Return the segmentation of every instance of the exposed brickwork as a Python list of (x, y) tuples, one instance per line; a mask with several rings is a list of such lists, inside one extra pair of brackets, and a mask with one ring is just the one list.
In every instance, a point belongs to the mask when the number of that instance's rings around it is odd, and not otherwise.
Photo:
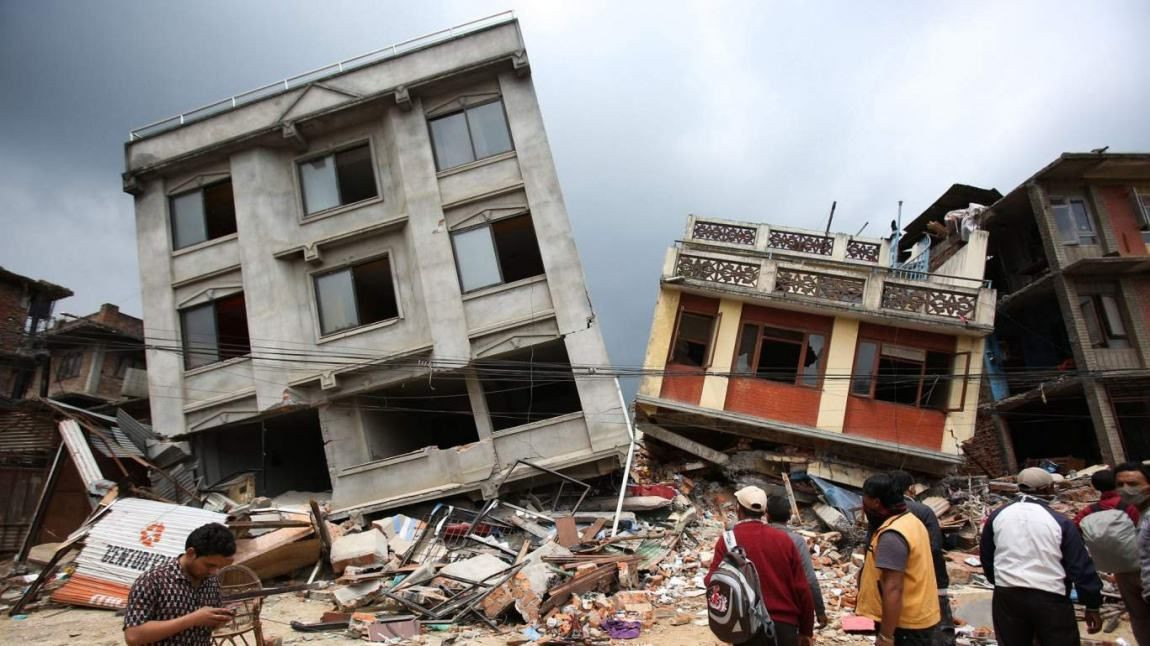
[(1134, 210), (1130, 195), (1130, 190), (1123, 186), (1103, 186), (1095, 188), (1100, 202), (1104, 205), (1115, 240), (1119, 254), (1123, 256), (1142, 256), (1147, 255), (1147, 250), (1142, 238), (1141, 223)]
[(756, 378), (730, 378), (728, 386), (725, 410), (752, 415), (762, 418), (809, 426), (816, 426), (821, 396), (821, 389), (804, 387)]
[(848, 400), (844, 424), (844, 433), (940, 451), (946, 415), (940, 411), (852, 396)]
[(977, 419), (974, 435), (962, 445), (962, 450), (967, 459), (961, 469), (961, 473), (975, 475), (986, 475), (988, 470), (990, 476), (997, 477), (1008, 474), (1010, 468), (1004, 463), (998, 432), (990, 414), (980, 413)]
[[(699, 404), (705, 379), (700, 369), (699, 375), (665, 376), (662, 383), (660, 397), (694, 405)], [(668, 373), (680, 371), (685, 372), (697, 369), (671, 364), (667, 364)]]

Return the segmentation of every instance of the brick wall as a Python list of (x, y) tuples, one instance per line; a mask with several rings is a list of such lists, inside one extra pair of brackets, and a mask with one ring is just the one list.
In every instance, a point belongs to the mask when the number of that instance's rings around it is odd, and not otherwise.
[(977, 419), (974, 435), (962, 445), (963, 452), (967, 459), (959, 471), (964, 474), (979, 475), (987, 475), (986, 470), (992, 478), (1009, 474), (1009, 469), (1004, 461), (998, 433), (992, 418), (989, 414), (980, 414)]
[(28, 305), (22, 285), (0, 282), (0, 351), (13, 352), (17, 349), (23, 334), (28, 312)]
[(1134, 211), (1129, 188), (1124, 186), (1098, 186), (1096, 190), (1104, 211), (1108, 216), (1119, 254), (1123, 256), (1142, 256), (1147, 255), (1147, 250), (1142, 238), (1141, 223), (1139, 217)]
[(729, 380), (726, 400), (724, 408), (729, 411), (752, 415), (762, 418), (815, 427), (817, 422), (821, 396), (821, 390), (757, 378), (734, 377)]

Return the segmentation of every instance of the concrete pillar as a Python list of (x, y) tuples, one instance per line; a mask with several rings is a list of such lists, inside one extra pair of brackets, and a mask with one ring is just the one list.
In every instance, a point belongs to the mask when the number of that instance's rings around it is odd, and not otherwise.
[(481, 440), (488, 439), (492, 436), (493, 428), (488, 405), (480, 382), (474, 367), (469, 366), (465, 371), (465, 381), (475, 424), (478, 436)]
[(98, 391), (106, 349), (104, 344), (98, 344), (92, 351), (93, 355), (85, 383), (85, 391), (90, 394), (97, 395)]
[(948, 405), (953, 411), (947, 414), (940, 451), (957, 455), (961, 453), (961, 444), (971, 438), (974, 434), (977, 421), (978, 404), (981, 382), (985, 338), (959, 336), (956, 340), (955, 354), (969, 356), (969, 371), (965, 361), (956, 361), (952, 375)]
[[(661, 287), (655, 304), (650, 333), (643, 365), (644, 369), (650, 371), (662, 371), (665, 367), (674, 330), (681, 293), (676, 289)], [(663, 377), (661, 373), (645, 375), (640, 382), (639, 393), (649, 397), (658, 397), (661, 391)]]
[(712, 360), (708, 372), (718, 373), (705, 376), (699, 406), (720, 410), (724, 410), (729, 378), (723, 375), (732, 372), (735, 349), (741, 325), (742, 302), (728, 299), (721, 299), (719, 307), (718, 329), (715, 334), (711, 352)]
[(826, 356), (825, 374), (816, 425), (819, 429), (836, 432), (843, 432), (850, 389), (850, 379), (846, 377), (852, 372), (858, 338), (859, 320), (836, 316)]

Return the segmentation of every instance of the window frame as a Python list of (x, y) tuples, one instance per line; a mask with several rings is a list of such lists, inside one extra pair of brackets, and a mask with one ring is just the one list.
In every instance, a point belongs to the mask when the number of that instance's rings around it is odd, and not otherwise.
[[(503, 94), (470, 104), (465, 104), (456, 109), (425, 117), (427, 125), (429, 141), (433, 157), (433, 161), (437, 174), (447, 172), (471, 164), (512, 152), (517, 150), (506, 109)], [(482, 157), (478, 156), (475, 149), (475, 139), (471, 130), (471, 125), (465, 113), (469, 110), (476, 109), (496, 102), (500, 103), (501, 112), (506, 130), (510, 149)], [(435, 121), (447, 118), (458, 114), (464, 114), (464, 122), (467, 128), (468, 140), (472, 154), (472, 160), (445, 167), (441, 167), (433, 128), (431, 124)]]
[(712, 312), (704, 311), (700, 308), (693, 308), (689, 306), (680, 305), (677, 310), (667, 355), (664, 364), (671, 364), (675, 353), (675, 347), (679, 340), (679, 331), (682, 314), (689, 314), (708, 317), (712, 319), (707, 342), (707, 347), (703, 363), (699, 367), (681, 363), (674, 363), (680, 366), (705, 371), (709, 369), (713, 363), (714, 349), (717, 334), (720, 326), (722, 313), (718, 311)]
[[(171, 254), (179, 254), (211, 244), (238, 237), (238, 221), (235, 202), (235, 187), (233, 178), (230, 174), (225, 177), (219, 177), (203, 183), (195, 187), (166, 194), (167, 221), (169, 232), (168, 236)], [(207, 216), (205, 211), (202, 215), (205, 233), (205, 239), (181, 246), (177, 246), (176, 233), (176, 214), (175, 201), (179, 198), (197, 193), (201, 196), (201, 204), (203, 204), (203, 193), (208, 189), (229, 182), (232, 186), (232, 217), (236, 230), (225, 234), (213, 237), (207, 237)]]
[[(404, 318), (404, 311), (396, 271), (395, 255), (390, 247), (381, 251), (308, 273), (308, 280), (313, 312), (313, 318), (318, 342), (323, 342), (393, 324)], [(390, 268), (392, 288), (395, 300), (397, 314), (393, 317), (340, 329), (330, 332), (324, 332), (322, 311), (320, 305), (319, 291), (316, 287), (316, 278), (344, 271), (352, 271), (354, 267), (381, 259), (386, 257)], [(354, 296), (354, 273), (352, 275)]]
[[(547, 276), (547, 269), (542, 257), (542, 251), (539, 246), (539, 236), (534, 225), (535, 221), (532, 213), (529, 209), (495, 218), (489, 219), (477, 224), (457, 228), (449, 231), (449, 237), (452, 249), (452, 253), (460, 288), (461, 295), (465, 297), (483, 290), (502, 287), (522, 281), (527, 281)], [(541, 273), (511, 281), (507, 281), (503, 267), (499, 246), (496, 240), (494, 224), (525, 216), (531, 226), (536, 251), (539, 256)], [(486, 228), (495, 260), (495, 268), (499, 276), (499, 282), (484, 285), (467, 289), (465, 287), (463, 269), (459, 261), (460, 256), (456, 242), (456, 236), (462, 234), (475, 231)]]
[[(292, 159), (293, 175), (300, 215), (299, 219), (300, 223), (308, 223), (333, 215), (364, 206), (384, 201), (382, 166), (378, 161), (377, 152), (374, 137), (369, 135), (331, 145), (318, 152), (312, 151)], [(368, 147), (369, 157), (372, 167), (372, 176), (375, 183), (376, 195), (359, 201), (335, 205), (309, 214), (301, 170), (302, 164), (326, 157), (333, 157), (341, 153), (364, 145)], [(338, 173), (336, 179), (338, 192)]]
[[(1051, 213), (1055, 227), (1055, 234), (1060, 245), (1101, 245), (1101, 234), (1095, 214), (1088, 198), (1084, 195), (1075, 193), (1050, 194), (1049, 198)], [(1057, 208), (1063, 205), (1067, 208), (1068, 215), (1071, 219), (1069, 223), (1073, 228), (1074, 240), (1065, 239), (1058, 221)], [(1086, 222), (1090, 225), (1090, 235), (1084, 240), (1083, 231), (1078, 228), (1073, 208), (1074, 203), (1080, 203), (1085, 211)]]
[[(231, 362), (250, 358), (252, 353), (251, 343), (252, 341), (246, 294), (241, 288), (213, 298), (205, 302), (200, 302), (177, 308), (177, 314), (180, 338), (180, 344), (185, 374), (194, 373), (218, 367)], [(186, 312), (208, 306), (212, 307), (217, 360), (194, 366), (187, 365), (192, 353), (189, 347), (188, 335), (185, 323), (185, 316)], [(244, 320), (248, 335), (247, 339), (248, 352), (225, 357), (221, 347), (218, 303), (237, 296), (243, 297), (244, 303)]]
[[(79, 377), (83, 361), (83, 350), (76, 350), (67, 352), (62, 354), (55, 370), (54, 381), (61, 381), (74, 378)], [(67, 374), (61, 374), (61, 369), (65, 367), (71, 368)]]
[[(1087, 340), (1092, 349), (1129, 349), (1133, 347), (1127, 310), (1118, 292), (1099, 291), (1095, 292), (1078, 293), (1078, 301), (1079, 313), (1082, 317), (1087, 328)], [(1099, 342), (1095, 342), (1091, 335), (1089, 318), (1083, 308), (1085, 304), (1089, 305), (1102, 336)], [(1112, 321), (1105, 304), (1104, 299), (1111, 299), (1122, 328), (1122, 334), (1114, 332)]]
[[(821, 390), (824, 382), (826, 366), (826, 360), (821, 360), (815, 384), (804, 383), (804, 365), (810, 346), (810, 336), (815, 335), (822, 336), (824, 345), (824, 355), (829, 350), (830, 336), (828, 332), (788, 326), (753, 320), (745, 320), (740, 322), (732, 360), (732, 376), (759, 379), (785, 385), (789, 385), (811, 389)], [(803, 334), (795, 379), (792, 383), (760, 376), (758, 371), (763, 342), (767, 335), (764, 331), (768, 328)], [(735, 372), (746, 328), (753, 325), (756, 329), (756, 342), (748, 372)], [(794, 341), (773, 337), (777, 341), (794, 343)]]
[(1140, 229), (1142, 233), (1143, 242), (1150, 245), (1150, 187), (1133, 186), (1131, 189), (1131, 198), (1140, 223)]
[[(904, 406), (919, 409), (933, 410), (945, 413), (964, 411), (965, 403), (970, 374), (971, 351), (949, 352), (884, 341), (867, 337), (859, 337), (856, 341), (848, 391), (849, 396), (897, 406)], [(914, 404), (878, 399), (875, 395), (878, 384), (878, 369), (883, 353), (884, 346), (890, 346), (923, 352)], [(928, 358), (931, 353), (944, 355), (949, 358), (951, 387), (947, 390), (947, 404), (943, 407), (935, 407), (924, 404), (923, 399), (928, 377), (927, 371)], [(867, 394), (858, 393), (854, 388), (856, 379), (864, 375), (859, 371), (858, 360), (859, 346), (864, 343), (874, 344), (876, 349), (868, 371), (869, 386)], [(960, 357), (966, 359), (962, 375), (962, 386), (958, 406), (950, 406), (949, 401), (953, 391), (953, 379), (957, 378), (955, 367)], [(909, 362), (913, 360), (902, 359)]]

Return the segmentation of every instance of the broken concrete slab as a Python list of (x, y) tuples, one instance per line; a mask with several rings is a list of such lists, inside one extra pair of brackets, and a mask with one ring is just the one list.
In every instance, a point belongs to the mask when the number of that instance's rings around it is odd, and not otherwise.
[(337, 574), (341, 574), (349, 565), (363, 566), (382, 565), (387, 563), (389, 551), (387, 538), (382, 532), (372, 529), (367, 531), (348, 534), (334, 540), (331, 549), (330, 561), (333, 569)]
[(383, 582), (379, 579), (335, 588), (333, 594), (340, 609), (346, 612), (368, 604), (382, 588)]
[(497, 574), (506, 570), (510, 567), (509, 563), (491, 554), (481, 554), (470, 558), (450, 563), (442, 568), (438, 574), (453, 576), (473, 582), (481, 582), (493, 577)]

